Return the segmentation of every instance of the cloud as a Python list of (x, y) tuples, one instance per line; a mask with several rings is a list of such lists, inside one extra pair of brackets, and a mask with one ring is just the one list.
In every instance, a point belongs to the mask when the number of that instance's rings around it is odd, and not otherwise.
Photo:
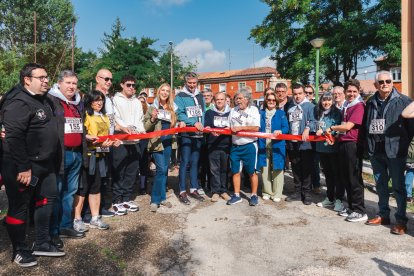
[(185, 61), (190, 62), (197, 65), (197, 70), (202, 71), (215, 71), (224, 64), (226, 60), (226, 56), (224, 52), (215, 50), (213, 44), (208, 40), (202, 40), (198, 38), (193, 39), (185, 39), (177, 45), (174, 49), (176, 54), (181, 57)]
[(275, 61), (271, 60), (270, 61), (270, 56), (268, 56), (263, 58), (251, 65), (251, 67), (275, 67)]
[(153, 3), (154, 5), (161, 6), (179, 6), (185, 4), (185, 3), (191, 1), (189, 0), (150, 0), (150, 3)]

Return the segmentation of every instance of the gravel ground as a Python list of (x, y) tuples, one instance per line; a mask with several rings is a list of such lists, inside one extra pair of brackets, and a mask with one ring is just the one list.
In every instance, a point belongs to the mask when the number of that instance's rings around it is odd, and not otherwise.
[[(168, 197), (174, 208), (160, 208), (157, 213), (151, 213), (149, 209), (150, 196), (136, 196), (136, 201), (140, 207), (140, 211), (125, 216), (105, 219), (111, 226), (111, 230), (105, 231), (90, 229), (86, 238), (78, 240), (65, 240), (66, 257), (60, 258), (38, 257), (39, 266), (31, 269), (22, 269), (10, 262), (10, 245), (5, 228), (0, 225), (0, 275), (197, 275), (259, 274), (264, 275), (414, 275), (413, 240), (414, 226), (411, 212), (408, 234), (400, 237), (389, 234), (389, 229), (385, 227), (371, 227), (358, 223), (349, 223), (344, 221), (331, 210), (295, 203), (261, 201), (258, 207), (249, 207), (246, 200), (236, 206), (226, 206), (223, 200), (213, 204), (208, 200), (202, 203), (192, 201), (190, 206), (180, 204), (171, 189)], [(367, 211), (371, 216), (375, 214), (377, 195), (366, 192)], [(6, 209), (6, 199), (4, 191), (0, 191), (0, 209)], [(292, 191), (292, 178), (287, 174), (285, 189), (287, 193)], [(176, 171), (169, 179), (170, 187), (175, 188), (177, 184)], [(323, 195), (314, 195), (314, 203), (323, 199)]]

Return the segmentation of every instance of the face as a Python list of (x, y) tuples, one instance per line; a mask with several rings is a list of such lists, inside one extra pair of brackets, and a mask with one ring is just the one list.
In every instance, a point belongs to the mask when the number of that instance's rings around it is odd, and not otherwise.
[(212, 92), (204, 92), (203, 95), (206, 105), (207, 105), (211, 104), (213, 97)]
[(267, 109), (272, 110), (276, 108), (276, 97), (274, 95), (270, 95), (266, 97), (266, 99)]
[(346, 97), (347, 101), (351, 102), (352, 101), (358, 97), (359, 96), (359, 92), (358, 88), (352, 85), (349, 85), (345, 93), (346, 95)]
[(239, 106), (240, 109), (243, 110), (247, 108), (248, 107), (248, 103), (249, 103), (247, 98), (245, 98), (242, 94), (238, 94), (235, 99), (235, 105)]
[(101, 111), (101, 110), (103, 106), (103, 99), (101, 98), (98, 99), (92, 102), (91, 106), (93, 110), (97, 112)]
[(38, 68), (33, 70), (32, 69), (31, 76), (29, 77), (25, 77), (24, 79), (25, 83), (25, 87), (30, 91), (36, 94), (40, 95), (44, 95), (48, 90), (48, 77), (47, 73), (44, 69)]
[(190, 78), (186, 81), (186, 85), (187, 89), (193, 93), (194, 93), (197, 87), (198, 81), (198, 79), (196, 78)]
[(389, 94), (392, 90), (393, 86), (393, 82), (389, 75), (387, 74), (382, 74), (378, 76), (378, 79), (376, 83), (375, 82), (375, 86), (378, 90), (380, 94)]
[(97, 75), (96, 78), (97, 85), (96, 86), (97, 90), (98, 90), (104, 93), (104, 94), (108, 93), (109, 90), (112, 85), (112, 74), (110, 71), (106, 70), (100, 70)]
[(345, 93), (342, 91), (338, 89), (334, 89), (332, 93), (334, 100), (336, 103), (341, 104), (345, 99)]
[(286, 89), (282, 87), (280, 88), (276, 88), (276, 96), (278, 101), (280, 102), (284, 102), (286, 100), (287, 96), (287, 89)]
[(226, 104), (229, 106), (231, 106), (231, 98), (230, 97), (226, 97)]
[(67, 77), (63, 78), (63, 81), (59, 81), (58, 83), (59, 89), (62, 93), (68, 100), (72, 100), (77, 90), (77, 85), (78, 81), (77, 77), (73, 77), (75, 76), (71, 77)]
[(330, 107), (331, 109), (331, 107), (333, 103), (332, 99), (330, 100), (323, 100), (322, 102), (322, 106), (324, 110), (328, 110)]
[(313, 100), (314, 96), (314, 92), (313, 92), (312, 88), (308, 87), (305, 87), (305, 92), (306, 96), (310, 101)]
[(215, 105), (218, 110), (220, 110), (224, 109), (224, 108), (226, 104), (226, 97), (225, 95), (220, 93), (215, 96)]
[(301, 103), (305, 98), (305, 93), (303, 89), (304, 88), (296, 88), (298, 89), (293, 89), (293, 97), (295, 102), (297, 103)]
[(135, 81), (131, 80), (129, 81), (124, 82), (126, 83), (121, 83), (122, 92), (125, 96), (129, 98), (133, 96), (135, 93), (136, 92), (135, 87)]
[(169, 86), (165, 85), (161, 87), (159, 91), (159, 98), (161, 102), (167, 102), (169, 98), (171, 90)]

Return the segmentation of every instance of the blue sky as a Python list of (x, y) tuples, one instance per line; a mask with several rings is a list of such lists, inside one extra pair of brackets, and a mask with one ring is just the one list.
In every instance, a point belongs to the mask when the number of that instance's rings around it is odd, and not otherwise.
[[(112, 24), (118, 16), (126, 29), (123, 33), (124, 37), (140, 37), (144, 36), (159, 40), (155, 43), (154, 48), (161, 51), (165, 50), (170, 40), (174, 43), (175, 53), (181, 56), (184, 60), (197, 63), (199, 72), (228, 70), (230, 61), (230, 69), (239, 69), (264, 66), (274, 66), (274, 63), (267, 58), (271, 55), (270, 49), (265, 49), (248, 39), (251, 29), (257, 25), (260, 25), (269, 11), (268, 6), (259, 0), (117, 0), (72, 0), (78, 20), (75, 30), (77, 38), (77, 45), (86, 50), (92, 50), (97, 52), (98, 48), (102, 48), (102, 40), (104, 32), (110, 33)], [(361, 73), (368, 71), (367, 78), (371, 78), (373, 67), (360, 69)], [(373, 64), (372, 59), (359, 64), (361, 67)], [(359, 75), (359, 79), (364, 79), (365, 75)]]

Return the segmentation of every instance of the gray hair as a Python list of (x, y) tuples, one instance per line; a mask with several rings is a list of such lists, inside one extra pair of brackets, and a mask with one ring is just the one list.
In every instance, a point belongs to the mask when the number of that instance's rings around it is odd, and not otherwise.
[(251, 105), (253, 104), (252, 99), (252, 92), (248, 89), (247, 89), (244, 87), (240, 89), (235, 93), (234, 99), (235, 98), (240, 94), (245, 98), (248, 100), (250, 106)]
[(76, 73), (70, 70), (65, 70), (61, 71), (58, 77), (58, 82), (61, 82), (65, 79), (63, 78), (70, 77), (74, 77), (78, 78)]
[(333, 86), (332, 92), (335, 92), (335, 90), (339, 90), (342, 94), (344, 92), (344, 88), (341, 86), (335, 86), (334, 88)]
[(198, 79), (198, 75), (194, 72), (189, 72), (185, 74), (184, 79), (186, 82), (190, 79), (194, 79), (194, 78)]
[(391, 72), (383, 70), (382, 70), (378, 72), (377, 72), (375, 76), (375, 83), (378, 83), (379, 76), (382, 75), (387, 75), (389, 76), (391, 80), (393, 80), (393, 76), (392, 76)]
[(224, 95), (226, 100), (227, 94), (224, 92), (218, 92), (214, 95), (214, 98), (215, 100), (218, 95)]

